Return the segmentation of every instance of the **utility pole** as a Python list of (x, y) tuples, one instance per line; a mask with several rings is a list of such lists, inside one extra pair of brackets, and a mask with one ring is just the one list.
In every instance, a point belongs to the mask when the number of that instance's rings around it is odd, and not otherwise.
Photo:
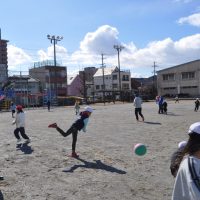
[(102, 68), (103, 82), (103, 89), (102, 87), (103, 91), (103, 100), (105, 106), (105, 83), (104, 70), (104, 66), (105, 68), (104, 64), (103, 59), (104, 61), (104, 54), (101, 54), (102, 58)]
[(155, 94), (156, 90), (156, 81), (157, 83), (156, 78), (156, 67), (159, 67), (157, 66), (156, 65), (154, 60), (154, 63), (152, 67), (154, 68), (153, 73), (153, 95), (157, 95)]
[(83, 95), (86, 102), (87, 104), (87, 98), (86, 85), (86, 81), (85, 72), (85, 68), (83, 71)]
[(120, 53), (122, 50), (123, 48), (124, 50), (124, 47), (120, 45), (114, 45), (113, 47), (117, 50), (118, 54), (118, 65), (119, 75), (118, 73), (119, 79), (119, 86), (120, 98), (120, 102), (122, 100), (121, 95), (121, 80), (120, 65)]

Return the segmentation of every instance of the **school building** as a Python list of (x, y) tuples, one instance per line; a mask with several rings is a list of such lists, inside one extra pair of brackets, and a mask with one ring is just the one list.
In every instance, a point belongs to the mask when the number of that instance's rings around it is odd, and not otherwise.
[(195, 60), (190, 62), (178, 65), (158, 71), (157, 72), (157, 85), (158, 95), (167, 96), (171, 97), (177, 95), (181, 97), (200, 97), (200, 60)]

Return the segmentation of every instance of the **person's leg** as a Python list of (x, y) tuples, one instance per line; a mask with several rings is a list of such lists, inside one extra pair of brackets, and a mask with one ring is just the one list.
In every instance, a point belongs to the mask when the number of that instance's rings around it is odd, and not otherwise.
[(138, 108), (135, 108), (135, 115), (137, 122), (139, 120), (138, 113)]
[(77, 129), (73, 129), (72, 136), (72, 157), (76, 158), (80, 157), (76, 154), (76, 150), (75, 152), (76, 149), (76, 145), (77, 141), (78, 130)]
[(79, 131), (74, 129), (72, 133), (72, 152), (75, 152), (77, 139), (78, 132)]
[(25, 134), (25, 130), (24, 127), (20, 127), (19, 130), (21, 134), (21, 135), (24, 139), (29, 140), (29, 137)]
[(66, 137), (72, 133), (73, 133), (74, 129), (74, 128), (72, 125), (65, 133), (60, 127), (56, 127), (56, 130), (64, 137)]
[(20, 131), (19, 128), (17, 128), (14, 130), (14, 134), (17, 139), (20, 140), (19, 131)]
[(142, 108), (139, 108), (138, 110), (139, 114), (141, 117), (144, 122), (144, 117), (142, 113)]

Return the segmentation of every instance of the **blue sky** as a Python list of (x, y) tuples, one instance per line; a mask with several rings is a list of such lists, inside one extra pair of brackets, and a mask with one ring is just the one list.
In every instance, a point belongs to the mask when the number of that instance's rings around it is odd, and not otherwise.
[(53, 48), (47, 38), (47, 34), (59, 36), (63, 36), (65, 38), (56, 45), (57, 55), (57, 60), (68, 68), (69, 73), (74, 73), (78, 70), (88, 66), (92, 66), (99, 67), (101, 63), (101, 53), (105, 54), (105, 61), (106, 67), (117, 66), (117, 53), (113, 46), (115, 44), (119, 44), (125, 47), (120, 55), (121, 68), (131, 70), (132, 76), (139, 77), (147, 77), (152, 75), (152, 65), (155, 60), (158, 70), (200, 58), (200, 0), (103, 0), (99, 1), (95, 0), (21, 0), (15, 1), (11, 0), (1, 1), (0, 22), (0, 26), (2, 33), (2, 39), (9, 39), (8, 48), (9, 71), (12, 72), (21, 70), (26, 71), (35, 62), (53, 58)]

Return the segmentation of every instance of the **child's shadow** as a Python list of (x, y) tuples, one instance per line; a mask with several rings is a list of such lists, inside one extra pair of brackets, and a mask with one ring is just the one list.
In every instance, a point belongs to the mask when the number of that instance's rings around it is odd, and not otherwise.
[(122, 174), (126, 174), (126, 171), (121, 170), (111, 166), (105, 164), (100, 161), (102, 160), (93, 160), (96, 162), (89, 162), (84, 160), (80, 158), (78, 158), (76, 159), (80, 161), (85, 164), (81, 165), (82, 164), (72, 166), (69, 170), (65, 169), (67, 170), (63, 170), (63, 172), (74, 172), (77, 168), (81, 167), (84, 168), (99, 169), (114, 173)]
[(4, 200), (3, 194), (0, 189), (0, 200)]
[(19, 144), (16, 146), (17, 150), (21, 150), (24, 154), (32, 154), (33, 150), (34, 151), (31, 147), (30, 145), (29, 147), (27, 143), (22, 143), (24, 144)]

